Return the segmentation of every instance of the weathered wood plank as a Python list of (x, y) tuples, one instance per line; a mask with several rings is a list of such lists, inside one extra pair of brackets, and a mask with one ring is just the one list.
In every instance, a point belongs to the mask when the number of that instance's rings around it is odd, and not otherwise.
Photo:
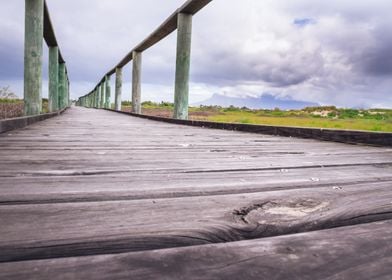
[(269, 192), (192, 197), (80, 203), (24, 205), (0, 205), (0, 218), (2, 226), (0, 230), (0, 261), (10, 261), (125, 252), (234, 241), (307, 231), (388, 219), (392, 218), (392, 202), (391, 182), (383, 182), (349, 186), (342, 188), (329, 187), (308, 189), (299, 189)]
[(392, 181), (391, 168), (386, 168), (360, 166), (360, 167), (344, 167), (284, 170), (213, 173), (205, 173), (201, 177), (199, 173), (135, 172), (125, 174), (121, 173), (86, 173), (82, 175), (80, 171), (68, 172), (47, 173), (48, 176), (33, 176), (5, 177), (1, 178), (0, 189), (0, 204), (29, 204), (105, 201), (183, 197), (192, 196), (206, 196), (224, 194), (246, 193), (279, 190), (324, 187), (322, 186), (341, 187), (358, 184), (359, 189), (362, 183), (386, 182)]
[(45, 261), (35, 261), (0, 264), (0, 277), (6, 279), (67, 279), (242, 279), (269, 279), (273, 280), (288, 279), (308, 280), (319, 279), (347, 279), (366, 280), (370, 279), (389, 280), (392, 273), (392, 221), (384, 221), (375, 223), (286, 236), (212, 245), (197, 246), (182, 248), (113, 255), (72, 258)]
[[(93, 263), (104, 258), (96, 255), (226, 242), (216, 246), (235, 246), (236, 241), (366, 223), (392, 218), (392, 148), (359, 146), (309, 140), (230, 131), (206, 129), (158, 122), (100, 110), (72, 108), (61, 116), (17, 130), (0, 135), (0, 252), (0, 262), (92, 255), (88, 259)], [(26, 261), (12, 264), (0, 263), (0, 275), (15, 277), (19, 271), (14, 265), (30, 265)], [(64, 260), (46, 260), (41, 263), (49, 269), (61, 268)], [(65, 264), (76, 273), (83, 273), (73, 262)], [(240, 254), (252, 254), (248, 246)], [(134, 273), (131, 267), (123, 269), (129, 273)], [(321, 236), (324, 243), (329, 237)], [(109, 256), (116, 258), (130, 255)], [(215, 249), (207, 249), (212, 255)], [(361, 263), (356, 258), (352, 263)], [(366, 241), (377, 243), (376, 239)]]

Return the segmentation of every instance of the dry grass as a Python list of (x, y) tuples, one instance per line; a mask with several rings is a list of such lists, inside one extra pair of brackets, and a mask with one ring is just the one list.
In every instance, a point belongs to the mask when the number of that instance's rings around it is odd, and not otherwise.
[(20, 117), (23, 116), (24, 109), (24, 105), (23, 101), (19, 100), (11, 100), (14, 102), (7, 101), (7, 102), (0, 100), (0, 119), (4, 119)]
[[(323, 116), (316, 114), (319, 110), (323, 110), (326, 108), (309, 108), (302, 110), (285, 111), (275, 110), (250, 110), (234, 108), (222, 108), (214, 106), (195, 108), (189, 108), (189, 119), (207, 121), (236, 123), (281, 126), (289, 126), (318, 128), (348, 130), (355, 130), (392, 132), (392, 110), (364, 110), (342, 109), (334, 109), (335, 111), (329, 113), (333, 115)], [(172, 106), (157, 104), (144, 104), (142, 111), (143, 114), (170, 118), (173, 114), (173, 110)], [(129, 106), (122, 109), (126, 111), (131, 111)]]
[[(0, 119), (7, 119), (11, 118), (22, 117), (24, 114), (24, 104), (23, 100), (15, 99), (0, 99)], [(48, 113), (48, 100), (43, 98), (42, 103), (42, 113)]]

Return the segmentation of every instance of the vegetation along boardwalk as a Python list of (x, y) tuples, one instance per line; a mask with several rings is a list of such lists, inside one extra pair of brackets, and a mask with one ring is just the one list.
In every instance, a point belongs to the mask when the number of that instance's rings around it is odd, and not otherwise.
[(388, 279), (392, 272), (392, 226), (392, 149), (211, 129), (158, 122), (108, 111), (73, 107), (61, 115), (0, 136), (0, 279), (9, 279), (81, 279), (87, 276), (91, 279), (201, 279), (235, 279), (256, 278), (267, 275), (266, 279), (335, 279), (350, 275), (357, 279)]

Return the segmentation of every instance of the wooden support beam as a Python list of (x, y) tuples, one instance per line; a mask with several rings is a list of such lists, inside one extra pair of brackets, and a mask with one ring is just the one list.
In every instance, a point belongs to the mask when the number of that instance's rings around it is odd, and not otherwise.
[[(57, 46), (58, 48), (58, 43), (55, 34), (53, 26), (51, 20), (48, 8), (45, 0), (44, 3), (44, 31), (43, 35), (46, 43), (48, 47), (53, 47)], [(61, 53), (60, 48), (59, 50), (59, 63), (64, 63), (65, 61)]]
[[(194, 15), (211, 2), (213, 0), (188, 0), (188, 1), (167, 18), (162, 24), (143, 41), (128, 53), (114, 68), (107, 72), (105, 76), (110, 76), (115, 73), (117, 68), (122, 68), (133, 59), (134, 53), (135, 52), (141, 53), (157, 43), (169, 35), (178, 28), (178, 18), (179, 14), (183, 14)], [(105, 77), (104, 76), (98, 84), (99, 84), (105, 81)]]
[(59, 99), (59, 109), (62, 109), (66, 107), (64, 105), (65, 89), (66, 74), (65, 63), (60, 63), (59, 66), (59, 79), (58, 83), (59, 87), (58, 91)]
[(25, 22), (24, 69), (24, 115), (36, 115), (41, 113), (42, 109), (42, 67), (43, 45), (43, 20), (44, 0), (25, 0)]
[(59, 47), (55, 46), (53, 47), (49, 47), (49, 93), (48, 97), (49, 103), (49, 112), (54, 112), (58, 110), (59, 108), (59, 103), (58, 101), (59, 97), (58, 93), (59, 87), (59, 74), (58, 76), (59, 70), (59, 55), (58, 48)]
[(65, 86), (65, 90), (66, 94), (64, 102), (65, 102), (65, 107), (69, 107), (70, 105), (70, 97), (69, 80), (68, 75), (66, 72)]
[(97, 108), (97, 96), (95, 91), (94, 90), (92, 94), (93, 100), (93, 108)]
[(163, 39), (169, 35), (176, 30), (178, 21), (178, 14), (183, 13), (193, 15), (198, 12), (213, 0), (188, 0), (188, 1), (167, 18), (162, 24), (143, 41), (138, 45), (130, 52), (118, 63), (116, 67), (111, 70), (106, 75), (111, 75), (115, 72), (115, 68), (118, 67), (122, 67), (132, 60), (133, 56), (133, 51), (143, 52)]
[(105, 108), (107, 109), (111, 109), (111, 95), (110, 80), (110, 76), (106, 76), (105, 81), (106, 92), (105, 93)]
[(100, 101), (100, 97), (98, 89), (95, 89), (96, 99), (96, 108), (99, 109)]
[(116, 76), (115, 95), (115, 110), (120, 111), (121, 111), (122, 93), (122, 68), (116, 68)]
[(99, 85), (98, 86), (100, 89), (100, 99), (101, 103), (100, 104), (100, 108), (105, 108), (105, 87), (104, 83), (102, 83)]
[(142, 58), (142, 54), (143, 53), (134, 51), (133, 54), (133, 60), (132, 81), (132, 112), (137, 114), (141, 114), (141, 76)]
[(96, 97), (97, 101), (97, 106), (96, 106), (99, 110), (100, 106), (100, 96), (99, 87), (95, 88)]
[(192, 15), (182, 13), (178, 15), (178, 24), (177, 47), (176, 69), (175, 88), (174, 115), (172, 116), (176, 119), (188, 119), (189, 87), (190, 62), (191, 48), (192, 26)]

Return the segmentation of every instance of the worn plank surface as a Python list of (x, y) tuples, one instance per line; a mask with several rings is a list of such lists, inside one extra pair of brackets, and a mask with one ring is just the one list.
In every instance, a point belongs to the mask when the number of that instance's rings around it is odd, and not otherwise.
[[(60, 271), (66, 267), (72, 269), (69, 275), (81, 275), (80, 268), (70, 259), (55, 261), (49, 259), (83, 256), (92, 259), (91, 268), (82, 273), (94, 273), (92, 267), (105, 258), (97, 255), (140, 251), (150, 269), (138, 267), (140, 263), (123, 267), (115, 262), (122, 258), (133, 258), (134, 254), (108, 257), (115, 267), (131, 269), (120, 276), (131, 275), (137, 268), (140, 273), (158, 273), (162, 267), (154, 262), (192, 252), (195, 258), (210, 254), (216, 262), (215, 268), (228, 265), (222, 252), (228, 250), (234, 252), (239, 244), (248, 244), (240, 248), (241, 254), (251, 257), (253, 253), (271, 255), (279, 265), (283, 265), (283, 257), (263, 250), (264, 242), (281, 242), (281, 235), (293, 234), (295, 241), (292, 246), (309, 246), (309, 250), (317, 250), (319, 255), (332, 254), (327, 248), (334, 235), (349, 230), (363, 233), (368, 243), (381, 248), (382, 242), (377, 234), (390, 234), (390, 222), (377, 223), (378, 230), (373, 238), (364, 223), (390, 220), (392, 216), (392, 149), (342, 144), (320, 141), (200, 128), (157, 122), (101, 110), (72, 108), (59, 117), (0, 135), (0, 275), (18, 275), (20, 267), (36, 264), (48, 267), (49, 271)], [(376, 255), (372, 262), (382, 277), (387, 269), (381, 266), (391, 259), (390, 247), (386, 246), (386, 256)], [(153, 249), (189, 247), (172, 251), (174, 255), (162, 253), (162, 258), (147, 261), (158, 252)], [(343, 266), (356, 264), (360, 272), (361, 258), (343, 261)], [(209, 265), (201, 261), (195, 268), (199, 271), (210, 270)], [(240, 262), (226, 271), (231, 273), (249, 264)], [(324, 246), (311, 247), (313, 238), (325, 240)], [(346, 240), (352, 246), (362, 246), (364, 240)], [(328, 260), (326, 256), (322, 262), (313, 264), (322, 270)], [(215, 270), (211, 269), (211, 279), (220, 279)], [(308, 256), (299, 254), (297, 259), (307, 262)], [(199, 246), (212, 243), (228, 243), (209, 247)], [(317, 276), (315, 268), (309, 268), (309, 275)], [(336, 264), (332, 264), (332, 271), (340, 271)], [(331, 228), (340, 228), (332, 231), (323, 231)], [(302, 235), (310, 230), (316, 233)], [(342, 251), (335, 254), (348, 255)], [(249, 239), (248, 243), (237, 243)]]
[(212, 245), (196, 246), (191, 247), (111, 255), (59, 259), (50, 261), (34, 261), (11, 263), (0, 265), (0, 277), (7, 279), (148, 279), (268, 279), (274, 280), (283, 279), (313, 280), (318, 279), (352, 279), (361, 280), (376, 279), (389, 280), (392, 274), (392, 221), (385, 221), (376, 223), (279, 237)]

